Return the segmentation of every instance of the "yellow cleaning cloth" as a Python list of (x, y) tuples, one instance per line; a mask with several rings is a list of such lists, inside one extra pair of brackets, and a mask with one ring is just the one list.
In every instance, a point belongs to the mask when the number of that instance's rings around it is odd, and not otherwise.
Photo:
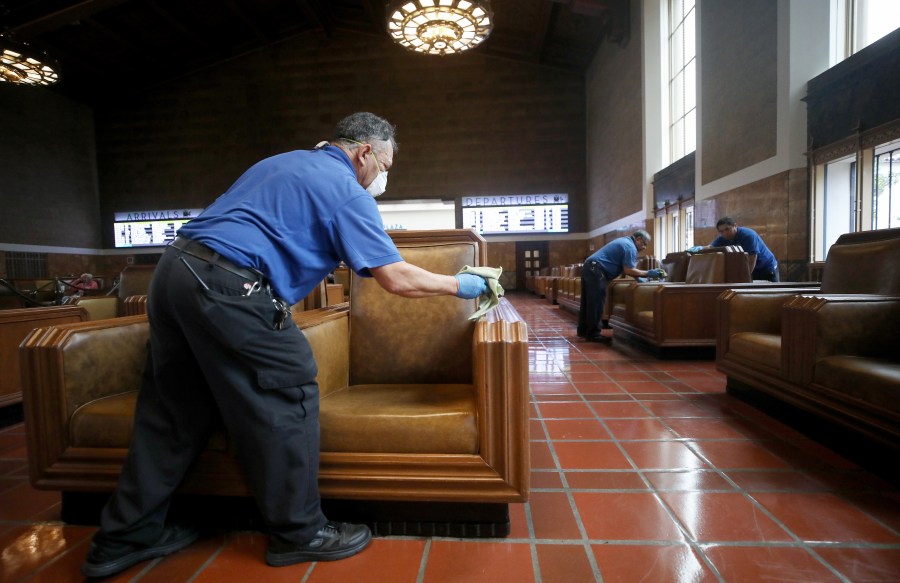
[(466, 265), (457, 274), (468, 273), (479, 276), (485, 279), (488, 287), (488, 293), (482, 295), (479, 300), (479, 308), (467, 319), (472, 320), (477, 320), (499, 304), (499, 297), (503, 295), (504, 291), (499, 282), (500, 275), (502, 274), (502, 267), (493, 268), (491, 267), (473, 267)]

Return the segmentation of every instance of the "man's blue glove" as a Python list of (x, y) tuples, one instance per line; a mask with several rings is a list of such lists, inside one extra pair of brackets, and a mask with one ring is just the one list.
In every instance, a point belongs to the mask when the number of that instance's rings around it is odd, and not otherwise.
[(480, 276), (468, 273), (462, 273), (454, 276), (458, 283), (458, 289), (456, 296), (463, 299), (474, 299), (488, 292), (486, 280)]
[(652, 269), (647, 272), (647, 277), (654, 279), (658, 279), (666, 276), (665, 270), (659, 269)]
[(695, 246), (688, 248), (686, 251), (691, 254), (695, 254), (706, 247), (700, 246)]

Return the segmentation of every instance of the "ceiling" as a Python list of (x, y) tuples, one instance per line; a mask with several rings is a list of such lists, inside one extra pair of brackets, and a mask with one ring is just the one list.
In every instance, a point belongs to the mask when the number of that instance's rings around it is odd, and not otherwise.
[[(96, 104), (126, 93), (136, 92), (303, 34), (317, 34), (327, 40), (337, 38), (348, 31), (385, 38), (385, 0), (221, 0), (215, 3), (205, 0), (0, 0), (0, 33), (43, 50), (60, 63), (61, 79), (54, 89), (77, 99)], [(529, 62), (583, 73), (603, 40), (627, 44), (629, 0), (491, 0), (495, 26), (490, 38), (474, 50), (492, 56)]]

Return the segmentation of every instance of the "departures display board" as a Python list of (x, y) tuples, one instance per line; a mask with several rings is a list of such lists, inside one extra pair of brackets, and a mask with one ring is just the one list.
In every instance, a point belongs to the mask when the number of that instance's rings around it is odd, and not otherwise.
[(539, 194), (537, 195), (468, 196), (461, 198), (462, 228), (472, 228), (481, 234), (563, 233), (569, 233), (568, 194)]

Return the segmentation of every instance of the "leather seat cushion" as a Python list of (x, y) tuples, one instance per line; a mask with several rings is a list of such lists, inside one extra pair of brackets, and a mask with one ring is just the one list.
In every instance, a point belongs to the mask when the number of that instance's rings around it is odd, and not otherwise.
[[(133, 431), (133, 420), (138, 391), (134, 390), (97, 399), (80, 407), (73, 413), (69, 424), (70, 444), (76, 447), (129, 448)], [(210, 437), (206, 448), (218, 451), (226, 451), (228, 447), (226, 435), (222, 429), (216, 429)]]
[(823, 358), (816, 363), (814, 374), (814, 382), (865, 402), (879, 409), (895, 414), (900, 414), (900, 362), (881, 359), (844, 355), (835, 355)]
[[(321, 427), (321, 449), (328, 452), (474, 454), (478, 452), (477, 421), (474, 386), (470, 385), (443, 384), (422, 384), (418, 385), (361, 385), (337, 391), (321, 399), (320, 421)], [(133, 428), (133, 419), (138, 391), (130, 391), (94, 400), (78, 408), (72, 415), (69, 426), (71, 446), (78, 447), (128, 448), (130, 444)], [(227, 439), (223, 431), (214, 431), (207, 448), (222, 451), (227, 451)]]
[(769, 334), (753, 332), (742, 332), (731, 335), (729, 342), (729, 356), (745, 359), (777, 369), (781, 369), (781, 336), (777, 334)]
[(320, 420), (322, 452), (421, 453), (446, 454), (476, 454), (478, 449), (477, 419), (474, 386), (466, 384), (409, 384), (405, 385), (356, 385), (330, 394), (321, 400)]

